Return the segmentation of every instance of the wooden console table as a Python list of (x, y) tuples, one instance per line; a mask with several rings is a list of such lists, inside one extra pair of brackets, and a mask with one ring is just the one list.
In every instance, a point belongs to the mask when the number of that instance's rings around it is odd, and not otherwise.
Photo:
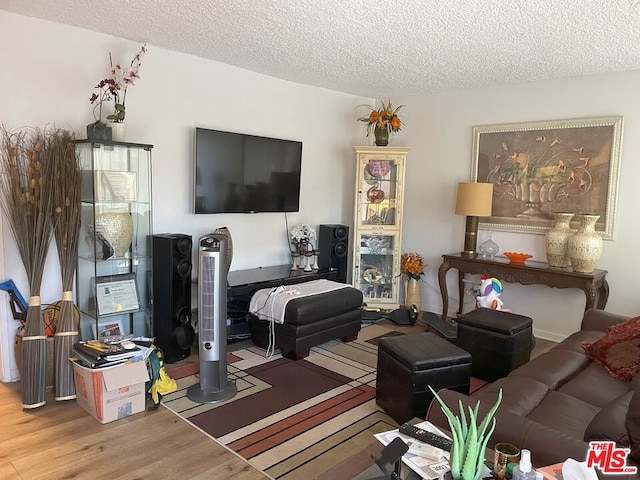
[(446, 319), (448, 310), (448, 296), (446, 280), (446, 275), (449, 269), (454, 268), (458, 270), (459, 286), (459, 303), (458, 314), (463, 313), (464, 287), (463, 280), (465, 273), (485, 275), (498, 278), (502, 281), (512, 283), (519, 283), (524, 285), (539, 284), (557, 288), (578, 288), (583, 290), (586, 296), (585, 310), (592, 308), (604, 309), (609, 295), (609, 286), (606, 278), (607, 270), (595, 270), (591, 273), (578, 273), (569, 268), (552, 267), (543, 262), (527, 261), (524, 265), (510, 264), (507, 258), (497, 257), (493, 259), (473, 258), (464, 257), (459, 253), (442, 255), (443, 261), (439, 269), (438, 278), (443, 304), (442, 320)]

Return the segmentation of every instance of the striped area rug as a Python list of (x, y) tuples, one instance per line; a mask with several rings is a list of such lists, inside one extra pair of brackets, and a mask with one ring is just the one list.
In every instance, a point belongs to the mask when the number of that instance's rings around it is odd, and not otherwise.
[(163, 397), (163, 405), (233, 450), (256, 466), (278, 480), (310, 480), (370, 445), (374, 441), (373, 434), (397, 428), (398, 424), (376, 405), (375, 394), (377, 343), (381, 337), (401, 334), (391, 328), (375, 324), (364, 327), (354, 342), (332, 341), (313, 348), (306, 359), (295, 362), (277, 354), (265, 359), (265, 351), (255, 346), (228, 353), (229, 380), (236, 382), (238, 394), (228, 401), (215, 404), (201, 404), (193, 402), (186, 397), (186, 389), (199, 381), (195, 374), (178, 380), (178, 391)]

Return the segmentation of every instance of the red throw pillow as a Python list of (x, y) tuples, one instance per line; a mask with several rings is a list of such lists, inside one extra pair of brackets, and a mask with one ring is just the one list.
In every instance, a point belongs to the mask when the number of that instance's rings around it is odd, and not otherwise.
[(595, 362), (601, 365), (615, 378), (624, 381), (630, 381), (636, 374), (640, 368), (640, 316), (631, 319), (623, 323), (611, 327), (606, 335), (599, 340), (593, 343), (585, 342), (582, 345), (589, 357)]

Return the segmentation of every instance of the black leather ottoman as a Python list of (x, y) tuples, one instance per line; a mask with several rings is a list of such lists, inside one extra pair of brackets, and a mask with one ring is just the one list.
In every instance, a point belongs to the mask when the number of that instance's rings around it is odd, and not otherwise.
[(532, 318), (507, 312), (481, 308), (462, 315), (457, 318), (458, 327), (456, 344), (470, 353), (473, 359), (472, 376), (491, 382), (506, 376), (514, 369), (529, 361), (533, 345)]
[[(297, 298), (288, 302), (285, 309), (284, 324), (275, 323), (275, 345), (281, 349), (282, 355), (296, 360), (301, 359), (309, 355), (310, 348), (328, 341), (340, 338), (344, 341), (352, 341), (356, 339), (361, 327), (361, 309), (363, 298), (362, 291), (352, 287), (347, 287), (319, 294)], [(261, 320), (253, 315), (249, 315), (249, 326), (253, 341), (258, 347), (266, 349), (269, 345), (269, 321)]]
[(401, 424), (415, 417), (424, 418), (433, 395), (428, 388), (429, 384), (435, 391), (446, 388), (468, 395), (469, 391), (471, 371), (471, 355), (462, 349), (435, 334), (427, 332), (419, 334), (380, 338), (378, 349), (376, 389), (376, 402), (396, 421)]

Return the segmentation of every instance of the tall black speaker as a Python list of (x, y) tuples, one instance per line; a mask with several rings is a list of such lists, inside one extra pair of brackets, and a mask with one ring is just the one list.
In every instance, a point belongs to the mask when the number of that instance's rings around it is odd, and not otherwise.
[(195, 339), (195, 332), (191, 322), (191, 282), (192, 260), (192, 237), (184, 234), (158, 234), (153, 236), (152, 250), (153, 254), (153, 275), (154, 321), (154, 328), (155, 344), (164, 351), (165, 362), (172, 363), (181, 360), (190, 355), (192, 345)]
[(349, 234), (349, 228), (344, 225), (333, 224), (333, 225), (319, 225), (318, 248), (320, 252), (318, 259), (318, 264), (320, 268), (329, 268), (336, 269), (338, 273), (337, 281), (343, 283), (347, 283), (348, 258)]

